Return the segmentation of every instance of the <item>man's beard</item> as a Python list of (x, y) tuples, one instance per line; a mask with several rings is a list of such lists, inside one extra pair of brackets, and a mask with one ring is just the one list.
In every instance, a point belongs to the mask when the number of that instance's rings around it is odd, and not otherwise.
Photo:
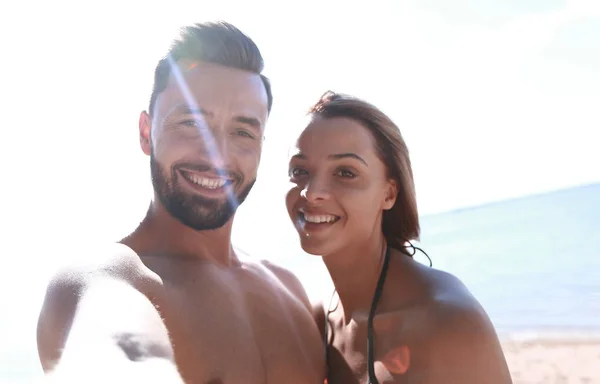
[(184, 192), (179, 184), (178, 178), (181, 177), (174, 169), (171, 169), (170, 176), (158, 163), (153, 153), (150, 155), (151, 174), (152, 182), (154, 189), (161, 203), (172, 216), (183, 224), (197, 231), (206, 230), (214, 230), (223, 227), (230, 219), (234, 214), (238, 206), (243, 203), (253, 186), (256, 180), (252, 180), (239, 194), (235, 195), (232, 193), (223, 201), (207, 198), (200, 195), (195, 195)]

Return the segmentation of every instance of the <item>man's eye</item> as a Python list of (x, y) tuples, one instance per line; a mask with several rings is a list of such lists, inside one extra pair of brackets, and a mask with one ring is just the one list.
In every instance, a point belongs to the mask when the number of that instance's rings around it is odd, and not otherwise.
[(186, 121), (182, 121), (181, 124), (188, 127), (198, 127), (198, 128), (202, 126), (202, 124), (200, 121), (196, 120), (184, 120)]
[(252, 139), (256, 138), (255, 137), (253, 134), (248, 131), (244, 129), (239, 129), (235, 131), (235, 135), (241, 136), (242, 137), (246, 137)]

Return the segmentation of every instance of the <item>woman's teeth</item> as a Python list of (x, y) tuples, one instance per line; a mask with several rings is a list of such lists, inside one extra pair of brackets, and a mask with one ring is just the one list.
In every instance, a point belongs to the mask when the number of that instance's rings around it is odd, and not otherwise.
[(333, 222), (337, 220), (337, 217), (333, 215), (310, 215), (305, 213), (303, 214), (305, 222), (314, 223), (329, 223)]

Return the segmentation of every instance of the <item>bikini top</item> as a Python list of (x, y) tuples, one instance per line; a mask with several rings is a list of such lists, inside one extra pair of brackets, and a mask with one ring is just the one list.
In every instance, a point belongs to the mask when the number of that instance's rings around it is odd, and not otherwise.
[[(368, 379), (367, 384), (379, 384), (375, 374), (374, 365), (374, 349), (373, 320), (379, 300), (383, 291), (384, 284), (387, 276), (387, 272), (390, 258), (390, 248), (386, 246), (386, 249), (382, 268), (376, 287), (372, 301), (369, 313), (367, 327), (367, 350), (368, 372)], [(327, 354), (328, 343), (328, 326), (329, 322), (328, 319), (330, 312), (327, 310), (325, 317), (325, 330), (324, 335), (325, 355), (326, 367), (329, 368), (328, 353)], [(325, 384), (327, 384), (327, 379), (325, 379)]]

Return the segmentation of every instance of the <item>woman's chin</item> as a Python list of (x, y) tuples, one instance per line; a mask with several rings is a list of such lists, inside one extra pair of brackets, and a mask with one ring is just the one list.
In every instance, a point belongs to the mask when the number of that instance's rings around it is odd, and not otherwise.
[(309, 248), (303, 248), (304, 252), (310, 255), (315, 256), (322, 256), (322, 252), (321, 254), (318, 250), (314, 250)]
[(329, 244), (312, 240), (301, 238), (301, 246), (304, 252), (311, 255), (318, 256), (322, 256), (330, 253), (331, 250)]

